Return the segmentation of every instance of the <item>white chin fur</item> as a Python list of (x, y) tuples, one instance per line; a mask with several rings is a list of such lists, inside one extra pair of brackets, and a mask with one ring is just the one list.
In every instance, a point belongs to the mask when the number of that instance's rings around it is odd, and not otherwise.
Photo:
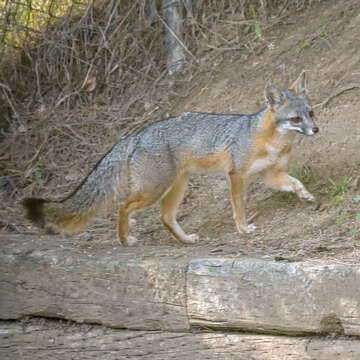
[(284, 123), (278, 127), (278, 131), (282, 134), (288, 133), (290, 131), (295, 131), (299, 132), (303, 134), (305, 134), (303, 130), (301, 128), (295, 127), (287, 123)]
[(312, 129), (308, 129), (310, 130), (306, 130), (305, 133), (306, 135), (311, 136), (315, 134)]
[(285, 134), (289, 132), (290, 131), (295, 131), (305, 135), (312, 136), (315, 134), (311, 128), (304, 129), (299, 127), (294, 126), (289, 123), (286, 122), (278, 126), (278, 130), (281, 134)]

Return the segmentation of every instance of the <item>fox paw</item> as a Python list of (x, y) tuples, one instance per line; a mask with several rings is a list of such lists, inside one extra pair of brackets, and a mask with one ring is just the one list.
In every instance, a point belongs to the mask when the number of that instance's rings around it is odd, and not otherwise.
[(124, 246), (132, 246), (138, 241), (136, 237), (132, 236), (128, 236), (124, 239), (120, 239), (121, 244)]
[(310, 210), (315, 211), (319, 209), (321, 204), (316, 199), (312, 194), (308, 193), (305, 193), (301, 198), (307, 202), (312, 204), (309, 207)]
[(305, 193), (301, 196), (301, 200), (302, 198), (303, 200), (308, 202), (315, 203), (316, 201), (315, 197), (311, 194), (309, 193)]
[(199, 236), (196, 234), (191, 234), (181, 239), (179, 239), (182, 243), (187, 244), (194, 244), (198, 239), (199, 241)]
[(247, 225), (239, 225), (237, 226), (238, 230), (240, 233), (249, 234), (255, 231), (256, 230), (256, 226), (254, 224), (251, 224)]
[(315, 211), (319, 210), (321, 205), (321, 203), (319, 202), (314, 202), (314, 204), (310, 205), (309, 208), (310, 210)]

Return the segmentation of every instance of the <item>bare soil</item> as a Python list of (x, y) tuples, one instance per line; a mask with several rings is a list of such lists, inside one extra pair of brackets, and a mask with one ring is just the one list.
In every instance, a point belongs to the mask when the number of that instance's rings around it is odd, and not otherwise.
[[(297, 135), (292, 153), (290, 171), (303, 180), (307, 187), (322, 203), (320, 210), (312, 211), (294, 196), (267, 190), (259, 179), (255, 179), (249, 189), (247, 209), (249, 215), (258, 213), (254, 220), (258, 230), (247, 236), (238, 234), (233, 221), (229, 189), (226, 177), (221, 174), (194, 176), (178, 215), (179, 221), (187, 233), (197, 232), (201, 238), (194, 246), (184, 246), (177, 243), (159, 221), (159, 209), (157, 205), (137, 213), (134, 217), (137, 221), (132, 233), (138, 238), (136, 253), (142, 252), (144, 256), (150, 256), (153, 251), (170, 252), (175, 256), (188, 255), (197, 256), (212, 255), (270, 257), (278, 260), (358, 263), (360, 254), (360, 221), (355, 218), (360, 212), (360, 204), (357, 199), (360, 194), (360, 32), (360, 3), (356, 1), (341, 1), (327, 0), (308, 10), (296, 12), (291, 16), (275, 19), (271, 27), (262, 29), (263, 38), (259, 40), (255, 52), (244, 57), (243, 52), (218, 50), (221, 56), (212, 60), (213, 71), (196, 76), (189, 85), (197, 84), (188, 96), (175, 102), (170, 115), (176, 115), (186, 111), (196, 111), (220, 113), (253, 113), (264, 106), (263, 91), (265, 85), (270, 82), (284, 88), (292, 83), (304, 68), (307, 72), (309, 96), (312, 100), (320, 133), (312, 137)], [(96, 220), (88, 229), (73, 236), (73, 245), (92, 251), (117, 248), (115, 228), (116, 211), (101, 219)], [(2, 232), (18, 231), (26, 236), (38, 232), (23, 218), (20, 203), (14, 203), (14, 213), (2, 220), (17, 225), (3, 228)], [(8, 198), (3, 193), (2, 198), (10, 205)]]

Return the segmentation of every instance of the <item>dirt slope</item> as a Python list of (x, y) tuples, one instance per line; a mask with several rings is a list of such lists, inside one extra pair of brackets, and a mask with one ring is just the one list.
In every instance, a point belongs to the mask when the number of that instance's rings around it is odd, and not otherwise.
[[(359, 149), (360, 135), (359, 111), (360, 85), (360, 3), (356, 1), (341, 2), (330, 0), (321, 3), (312, 9), (278, 19), (273, 19), (274, 26), (263, 29), (263, 37), (259, 42), (254, 53), (245, 55), (241, 52), (230, 52), (212, 63), (215, 71), (197, 78), (198, 85), (187, 98), (182, 99), (175, 104), (171, 116), (186, 111), (198, 111), (222, 113), (251, 113), (264, 106), (263, 88), (269, 81), (286, 88), (295, 79), (303, 68), (307, 71), (309, 93), (313, 102), (320, 133), (313, 137), (297, 136), (291, 159), (291, 171), (305, 182), (307, 187), (320, 199), (323, 205), (319, 211), (313, 212), (291, 195), (280, 194), (267, 189), (256, 178), (249, 190), (248, 213), (260, 212), (254, 221), (259, 228), (249, 236), (242, 236), (237, 233), (233, 222), (229, 192), (226, 177), (222, 175), (196, 176), (192, 178), (187, 195), (179, 211), (179, 219), (186, 232), (197, 232), (202, 239), (191, 248), (185, 248), (178, 251), (192, 251), (195, 255), (206, 254), (268, 256), (281, 258), (330, 260), (341, 262), (357, 262), (360, 254), (360, 222), (355, 218), (360, 212), (360, 204), (357, 197), (360, 193), (360, 153)], [(143, 248), (147, 254), (151, 246), (182, 247), (176, 243), (158, 220), (158, 205), (136, 214), (137, 223), (133, 234), (141, 241), (136, 245)], [(100, 248), (118, 246), (115, 242), (115, 219), (110, 215), (106, 220), (98, 221), (89, 229), (74, 236), (77, 246), (85, 246), (95, 251)], [(22, 224), (29, 225), (25, 220), (21, 219)]]
[[(360, 3), (347, 3), (346, 7), (343, 2), (328, 1), (316, 8), (279, 22), (277, 26), (264, 33), (263, 45), (256, 55), (242, 61), (241, 54), (233, 54), (219, 64), (217, 75), (209, 78), (203, 77), (199, 85), (187, 99), (177, 105), (173, 112), (192, 111), (242, 113), (254, 112), (263, 106), (263, 88), (269, 81), (284, 87), (290, 85), (303, 68), (307, 70), (309, 94), (314, 104), (317, 124), (320, 128), (320, 135), (313, 137), (297, 136), (291, 159), (291, 171), (300, 177), (306, 185), (321, 201), (323, 205), (320, 211), (313, 212), (293, 196), (274, 192), (265, 188), (260, 181), (255, 180), (249, 191), (248, 213), (260, 212), (254, 221), (259, 229), (250, 236), (241, 236), (237, 233), (233, 221), (228, 186), (225, 176), (215, 175), (194, 177), (187, 196), (179, 214), (184, 228), (190, 232), (197, 231), (201, 236), (201, 241), (196, 246), (208, 251), (225, 254), (265, 255), (299, 259), (312, 259), (357, 262), (359, 254), (359, 232), (355, 232), (360, 226), (355, 217), (360, 211), (360, 203), (356, 203), (356, 195), (360, 194), (359, 184), (360, 168), (360, 125), (359, 121), (360, 75), (360, 47), (356, 43), (360, 35)], [(158, 209), (151, 208), (138, 215), (137, 236), (143, 244), (172, 244), (172, 240), (157, 219)], [(348, 191), (337, 195), (333, 194), (343, 188)], [(336, 185), (331, 186), (329, 179), (334, 180)]]

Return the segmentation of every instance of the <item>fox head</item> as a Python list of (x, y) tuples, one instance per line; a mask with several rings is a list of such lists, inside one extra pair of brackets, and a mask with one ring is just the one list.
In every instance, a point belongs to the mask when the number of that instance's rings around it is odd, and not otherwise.
[(273, 85), (266, 86), (264, 93), (268, 108), (274, 110), (276, 127), (280, 133), (286, 133), (290, 131), (296, 131), (303, 134), (311, 136), (318, 132), (319, 128), (314, 124), (312, 107), (306, 91), (305, 82), (305, 72), (303, 71), (298, 78), (290, 88), (283, 92)]

